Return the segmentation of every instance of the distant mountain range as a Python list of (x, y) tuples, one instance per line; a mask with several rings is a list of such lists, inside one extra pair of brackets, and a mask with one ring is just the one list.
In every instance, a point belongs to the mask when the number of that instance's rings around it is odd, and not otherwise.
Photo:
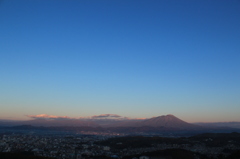
[[(119, 120), (117, 119), (100, 119), (90, 118), (86, 119), (86, 118), (81, 119), (63, 118), (52, 119), (38, 118), (33, 120), (23, 121), (8, 121), (4, 120), (0, 121), (0, 126), (16, 126), (18, 127), (22, 125), (30, 125), (36, 127), (54, 127), (58, 129), (65, 129), (63, 130), (69, 129), (78, 130), (82, 129), (86, 130), (99, 131), (103, 131), (126, 132), (155, 132), (178, 131), (191, 131), (214, 130), (218, 129), (219, 130), (224, 130), (221, 128), (227, 128), (227, 126), (221, 123), (215, 124), (198, 123), (194, 124), (188, 123), (174, 116), (175, 115), (164, 115), (147, 119), (127, 119), (129, 118)], [(239, 123), (234, 122), (230, 124), (234, 128), (240, 128), (240, 127), (237, 127)]]
[(214, 122), (212, 123), (194, 123), (194, 124), (206, 127), (224, 127), (235, 128), (239, 128), (240, 130), (240, 122)]
[(0, 122), (0, 125), (12, 125), (10, 126), (16, 125), (14, 126), (21, 125), (44, 126), (46, 127), (53, 126), (57, 127), (62, 126), (71, 126), (80, 127), (84, 126), (91, 127), (152, 127), (156, 128), (161, 127), (183, 129), (189, 129), (201, 127), (196, 125), (188, 123), (178, 118), (173, 115), (162, 115), (164, 116), (160, 116), (147, 119), (127, 119), (123, 120), (109, 119), (37, 119), (25, 121), (4, 121)]
[(191, 124), (186, 122), (174, 116), (175, 115), (164, 115), (156, 117), (150, 118), (151, 119), (137, 120), (132, 120), (122, 121), (114, 124), (112, 123), (108, 125), (105, 125), (106, 128), (106, 126), (109, 127), (145, 127), (162, 128), (166, 128), (183, 129), (192, 129), (201, 127), (193, 124)]
[(95, 122), (90, 120), (72, 119), (33, 119), (35, 120), (19, 121), (0, 121), (0, 125), (5, 126), (14, 126), (25, 125), (40, 126), (49, 127), (56, 126), (54, 127), (68, 126), (83, 127), (81, 126), (97, 127), (100, 125)]

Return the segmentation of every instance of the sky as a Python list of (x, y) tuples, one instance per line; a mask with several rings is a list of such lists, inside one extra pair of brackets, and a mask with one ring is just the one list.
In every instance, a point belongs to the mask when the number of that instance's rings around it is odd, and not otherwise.
[(188, 122), (207, 122), (240, 121), (240, 0), (218, 0), (214, 1), (206, 0), (89, 0), (0, 0), (0, 119), (17, 120), (27, 120), (31, 116), (43, 114), (55, 116), (67, 116), (73, 118), (84, 117), (105, 114), (116, 114), (124, 117), (137, 118), (148, 118), (161, 115), (172, 114)]

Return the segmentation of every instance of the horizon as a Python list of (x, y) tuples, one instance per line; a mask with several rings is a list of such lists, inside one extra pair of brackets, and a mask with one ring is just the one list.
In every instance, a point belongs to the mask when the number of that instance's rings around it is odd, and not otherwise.
[(94, 0), (72, 1), (60, 0), (56, 1), (28, 0), (15, 0), (7, 1), (1, 0), (0, 5), (0, 77), (0, 120), (27, 120), (31, 116), (45, 114), (51, 116), (58, 116), (74, 118), (94, 116), (98, 114), (118, 114), (123, 117), (134, 118), (149, 118), (169, 113), (189, 123), (202, 122), (226, 122), (235, 121), (240, 122), (240, 68), (240, 8), (240, 1), (235, 0), (231, 1), (220, 0), (216, 1), (201, 0), (197, 1), (185, 0), (181, 1), (175, 0), (166, 1), (150, 0), (117, 0), (113, 1), (109, 0), (103, 1)]
[[(147, 120), (153, 118), (169, 116), (172, 116), (184, 121), (184, 122), (191, 123), (210, 123), (223, 123), (240, 122), (240, 121), (221, 121), (205, 122), (199, 121), (193, 122), (189, 122), (178, 117), (172, 114), (168, 114), (164, 115), (155, 116), (147, 118), (140, 118), (142, 117), (136, 118), (130, 118), (128, 117), (115, 114), (104, 114), (89, 116), (84, 116), (86, 117), (81, 116), (75, 118), (67, 116), (59, 116), (44, 114), (40, 114), (36, 115), (24, 115), (28, 118), (24, 119), (1, 119), (0, 117), (0, 121), (25, 121), (42, 120), (47, 120), (51, 121), (56, 120), (56, 121), (60, 119), (61, 120), (81, 120), (85, 121), (90, 120), (90, 121), (105, 120), (111, 120), (122, 121), (135, 120), (135, 121), (139, 120), (139, 121), (143, 120)], [(110, 115), (105, 117), (100, 117), (104, 115)], [(111, 115), (118, 116), (119, 117), (110, 117), (112, 116)]]

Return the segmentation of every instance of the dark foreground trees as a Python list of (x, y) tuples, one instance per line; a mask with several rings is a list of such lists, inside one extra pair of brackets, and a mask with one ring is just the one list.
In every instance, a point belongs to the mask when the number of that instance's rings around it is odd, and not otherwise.
[(30, 154), (24, 153), (13, 153), (1, 152), (0, 155), (0, 159), (55, 159), (53, 158), (43, 157), (39, 156), (35, 156)]

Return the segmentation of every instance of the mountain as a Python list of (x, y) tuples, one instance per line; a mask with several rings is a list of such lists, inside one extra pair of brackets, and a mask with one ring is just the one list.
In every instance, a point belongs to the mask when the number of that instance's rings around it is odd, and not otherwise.
[(55, 120), (51, 119), (34, 119), (36, 120), (28, 121), (26, 122), (28, 123), (24, 123), (29, 125), (44, 126), (58, 126), (56, 127), (63, 126), (69, 126), (80, 127), (84, 126), (93, 127), (98, 127), (99, 125), (92, 121), (86, 121), (79, 119), (62, 119), (64, 120), (59, 119)]
[(107, 125), (110, 127), (145, 127), (162, 128), (166, 128), (183, 129), (190, 129), (199, 128), (201, 127), (193, 124), (191, 124), (186, 122), (178, 118), (173, 115), (169, 114), (170, 115), (164, 115), (143, 120), (133, 120), (125, 121), (118, 123), (115, 125)]
[(20, 122), (16, 120), (0, 120), (0, 126), (11, 126), (20, 125), (18, 123)]
[(206, 127), (224, 127), (227, 128), (225, 127), (232, 128), (240, 128), (240, 122), (215, 122), (211, 123), (194, 123), (194, 124)]
[(50, 126), (59, 127), (63, 126), (74, 127), (92, 127), (113, 128), (118, 128), (122, 129), (125, 128), (129, 129), (133, 128), (135, 130), (141, 129), (148, 130), (148, 129), (155, 130), (164, 130), (168, 129), (175, 130), (189, 130), (196, 129), (202, 127), (192, 124), (188, 123), (178, 118), (173, 115), (164, 115), (160, 116), (147, 119), (126, 119), (122, 120), (104, 119), (43, 119), (43, 118), (25, 121), (20, 121), (9, 124), (9, 126), (16, 125), (14, 126), (21, 125), (28, 125), (39, 126), (52, 127)]
[(103, 127), (107, 128), (116, 127), (142, 127), (163, 128), (186, 129), (190, 129), (199, 127), (201, 127), (193, 124), (190, 124), (174, 116), (175, 115), (164, 115), (147, 119), (125, 119), (121, 120), (107, 119), (46, 119), (42, 118), (25, 121), (20, 121), (4, 122), (0, 123), (0, 124), (5, 126), (7, 125), (11, 126), (24, 125), (43, 126), (47, 127), (52, 126), (60, 127), (58, 126), (68, 126), (81, 127), (85, 126), (90, 127)]
[[(156, 133), (194, 133), (192, 134), (207, 132), (240, 132), (240, 129), (235, 128), (219, 127), (207, 127), (188, 123), (174, 116), (175, 115), (164, 115), (147, 119), (131, 119), (127, 118), (117, 119), (111, 119), (103, 118), (99, 119), (89, 118), (82, 118), (78, 119), (68, 118), (59, 118), (55, 119), (45, 118), (41, 118), (25, 121), (0, 121), (0, 126), (4, 126), (4, 128), (11, 130), (24, 130), (28, 131), (32, 129), (35, 130), (47, 130), (62, 131), (85, 132), (95, 132), (112, 133), (110, 132), (119, 133), (139, 134), (143, 133), (147, 134)], [(239, 123), (237, 123), (230, 123), (235, 125)]]
[(185, 128), (183, 129), (188, 128), (198, 127), (194, 125), (186, 122), (178, 118), (173, 115), (168, 114), (170, 115), (165, 115), (151, 118), (143, 121), (139, 122), (140, 126), (144, 126), (157, 127), (161, 127), (178, 128), (182, 128), (180, 129)]
[(87, 120), (73, 119), (33, 119), (35, 120), (20, 121), (4, 122), (0, 122), (0, 125), (5, 126), (9, 126), (26, 125), (39, 126), (43, 126), (47, 127), (54, 126), (58, 127), (65, 126), (81, 127), (85, 126), (92, 127), (96, 127), (100, 126), (96, 123), (92, 121)]

